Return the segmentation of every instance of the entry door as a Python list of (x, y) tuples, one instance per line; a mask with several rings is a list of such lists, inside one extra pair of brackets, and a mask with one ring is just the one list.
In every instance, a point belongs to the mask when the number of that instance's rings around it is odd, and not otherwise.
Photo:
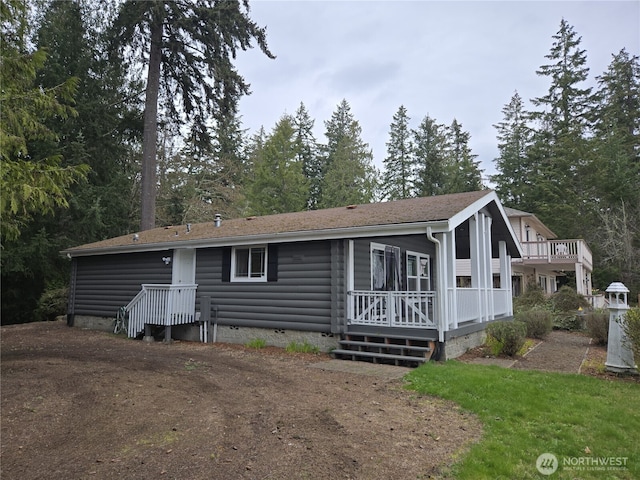
[(172, 275), (172, 284), (195, 284), (195, 274), (196, 256), (195, 249), (179, 249), (175, 250), (174, 249)]

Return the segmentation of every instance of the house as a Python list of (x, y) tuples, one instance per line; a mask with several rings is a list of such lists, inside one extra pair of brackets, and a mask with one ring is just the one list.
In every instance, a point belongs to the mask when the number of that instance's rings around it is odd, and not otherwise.
[[(494, 190), (473, 192), (256, 217), (221, 219), (218, 215), (213, 222), (163, 227), (80, 246), (61, 252), (71, 259), (71, 273), (68, 324), (81, 327), (111, 329), (117, 310), (124, 305), (129, 313), (129, 337), (149, 336), (153, 325), (164, 326), (166, 337), (245, 343), (259, 337), (276, 346), (305, 341), (344, 357), (395, 361), (405, 359), (452, 358), (482, 342), (487, 322), (512, 318), (511, 259), (523, 256), (518, 240)], [(471, 284), (463, 288), (456, 286), (456, 259), (469, 259)], [(492, 258), (502, 267), (497, 283), (492, 278)]]
[(581, 239), (560, 239), (533, 214), (504, 206), (505, 212), (520, 243), (523, 254), (521, 258), (512, 259), (513, 283), (513, 291), (516, 296), (523, 292), (527, 286), (532, 284), (537, 285), (547, 294), (551, 294), (558, 290), (565, 282), (567, 272), (575, 272), (576, 289), (578, 293), (588, 298), (592, 298), (592, 285), (591, 278), (593, 267), (592, 254), (586, 242)]

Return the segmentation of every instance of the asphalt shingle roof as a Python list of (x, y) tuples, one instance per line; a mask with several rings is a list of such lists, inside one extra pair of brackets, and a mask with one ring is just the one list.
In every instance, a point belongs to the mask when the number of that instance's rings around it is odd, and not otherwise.
[(231, 219), (222, 219), (221, 227), (216, 227), (213, 221), (204, 223), (192, 224), (189, 234), (185, 225), (162, 227), (136, 233), (137, 241), (133, 240), (133, 233), (71, 248), (65, 251), (71, 253), (86, 250), (110, 249), (135, 245), (139, 247), (146, 245), (211, 239), (212, 240), (259, 235), (299, 232), (311, 232), (325, 230), (384, 225), (431, 222), (449, 219), (462, 210), (489, 193), (489, 190), (480, 191), (367, 204), (318, 210)]

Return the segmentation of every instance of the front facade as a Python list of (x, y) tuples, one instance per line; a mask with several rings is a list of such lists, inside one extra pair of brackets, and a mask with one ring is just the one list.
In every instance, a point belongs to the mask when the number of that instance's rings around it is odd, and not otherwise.
[[(485, 191), (339, 208), (162, 228), (73, 248), (62, 252), (73, 259), (68, 317), (70, 325), (110, 327), (118, 309), (125, 305), (130, 315), (129, 336), (136, 337), (153, 325), (162, 325), (175, 337), (207, 340), (244, 342), (260, 337), (275, 345), (284, 346), (291, 341), (307, 341), (327, 350), (337, 347), (347, 334), (384, 335), (386, 339), (403, 337), (434, 342), (445, 359), (461, 354), (469, 343), (478, 342), (488, 321), (511, 318), (511, 259), (522, 255), (514, 233), (495, 192)], [(456, 281), (456, 266), (459, 258), (470, 261), (470, 285), (459, 288)], [(496, 260), (502, 268), (497, 282), (493, 280), (492, 263)]]

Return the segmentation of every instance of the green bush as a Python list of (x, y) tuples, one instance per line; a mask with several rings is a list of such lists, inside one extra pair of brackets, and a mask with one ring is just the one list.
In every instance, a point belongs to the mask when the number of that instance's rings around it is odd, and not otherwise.
[(498, 322), (492, 323), (487, 326), (487, 344), (491, 346), (492, 352), (496, 355), (504, 354), (509, 356), (513, 356), (521, 349), (525, 342), (526, 336), (526, 327), (524, 323), (520, 321), (510, 321), (508, 322)]
[(584, 317), (580, 312), (591, 307), (588, 301), (569, 286), (564, 286), (552, 296), (550, 300), (554, 315), (554, 328), (571, 331), (584, 329)]
[(548, 300), (543, 291), (538, 285), (530, 284), (522, 295), (514, 299), (513, 303), (515, 312), (523, 311), (531, 309), (532, 307), (545, 305)]
[(69, 292), (67, 287), (61, 288), (46, 289), (39, 299), (37, 307), (34, 313), (37, 321), (50, 321), (55, 320), (58, 316), (66, 314), (67, 309), (68, 297)]
[(600, 310), (586, 313), (584, 316), (585, 324), (587, 331), (596, 344), (601, 345), (606, 345), (608, 341), (609, 319), (609, 315), (606, 311)]
[(623, 328), (625, 334), (629, 341), (631, 350), (632, 350), (636, 364), (640, 363), (640, 308), (632, 308), (625, 314)]
[(589, 303), (585, 298), (570, 287), (565, 285), (552, 295), (551, 302), (554, 311), (559, 312), (577, 312), (580, 308), (585, 309), (590, 307)]
[(553, 317), (551, 312), (547, 309), (541, 306), (537, 306), (528, 310), (522, 311), (516, 314), (515, 320), (523, 322), (526, 327), (526, 336), (532, 338), (542, 339), (553, 330)]

